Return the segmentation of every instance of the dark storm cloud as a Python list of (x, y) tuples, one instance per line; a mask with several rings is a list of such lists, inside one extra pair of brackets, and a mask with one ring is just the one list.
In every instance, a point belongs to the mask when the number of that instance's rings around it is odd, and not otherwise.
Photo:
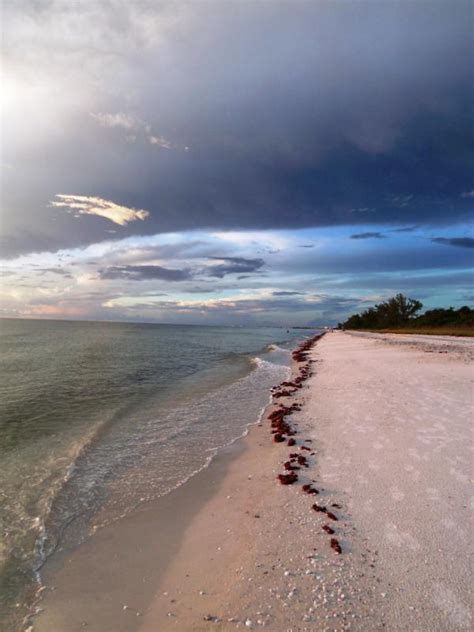
[[(467, 215), (473, 200), (459, 194), (472, 189), (472, 122), (470, 117), (471, 7), (469, 0), (420, 2), (387, 2), (169, 3), (128, 2), (80, 3), (19, 1), (5, 4), (3, 45), (11, 72), (55, 91), (56, 99), (20, 98), (4, 133), (5, 161), (12, 165), (3, 187), (3, 253), (8, 254), (104, 240), (111, 223), (99, 216), (75, 216), (48, 205), (56, 194), (94, 196), (151, 213), (147, 220), (117, 227), (116, 237), (200, 228), (229, 229), (323, 226), (365, 222), (370, 211), (371, 223), (449, 223)], [(75, 24), (75, 38), (70, 37), (71, 24)]]
[(213, 265), (206, 269), (208, 275), (218, 278), (223, 278), (225, 275), (238, 273), (238, 274), (255, 272), (261, 269), (266, 262), (261, 258), (249, 259), (241, 257), (224, 257), (210, 256), (208, 260), (217, 260), (225, 262), (218, 265)]
[(440, 237), (436, 237), (431, 239), (432, 242), (447, 245), (458, 247), (467, 248), (474, 248), (474, 238), (469, 237), (447, 238)]
[(156, 265), (126, 265), (124, 266), (110, 266), (99, 271), (100, 278), (110, 280), (114, 280), (118, 279), (134, 281), (152, 280), (175, 281), (182, 281), (189, 280), (192, 276), (189, 270), (171, 269), (166, 268)]
[(353, 234), (349, 237), (352, 239), (366, 239), (375, 238), (379, 239), (386, 238), (386, 237), (387, 236), (380, 232), (366, 232), (362, 233)]

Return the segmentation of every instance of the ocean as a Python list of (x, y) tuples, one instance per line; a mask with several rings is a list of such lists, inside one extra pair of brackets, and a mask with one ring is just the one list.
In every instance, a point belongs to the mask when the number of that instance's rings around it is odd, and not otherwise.
[(121, 518), (139, 506), (169, 492), (208, 464), (217, 451), (244, 434), (250, 424), (256, 423), (269, 399), (269, 389), (289, 376), (290, 351), (308, 332), (275, 328), (240, 328), (117, 323), (17, 320), (1, 320), (0, 325), (0, 464), (0, 621), (16, 621), (41, 587), (41, 564), (59, 547), (73, 546), (104, 525)]

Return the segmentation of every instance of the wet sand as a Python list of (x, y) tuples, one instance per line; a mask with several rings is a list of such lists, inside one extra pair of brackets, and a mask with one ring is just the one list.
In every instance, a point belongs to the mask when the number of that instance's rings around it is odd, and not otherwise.
[(129, 632), (140, 628), (142, 616), (153, 600), (162, 575), (173, 558), (178, 552), (185, 532), (195, 516), (218, 490), (227, 474), (229, 467), (245, 450), (244, 442), (237, 442), (219, 453), (208, 468), (201, 471), (186, 483), (154, 502), (149, 503), (127, 517), (101, 529), (75, 550), (58, 552), (46, 564), (42, 571), (42, 577), (45, 588), (40, 604), (41, 613), (32, 620), (35, 630), (66, 632), (78, 630)]
[[(269, 420), (252, 428), (248, 436), (220, 454), (209, 467), (176, 491), (98, 533), (76, 550), (55, 557), (43, 571), (47, 587), (34, 628), (43, 632), (96, 631), (228, 630), (267, 627), (274, 630), (468, 630), (471, 624), (472, 580), (469, 552), (472, 540), (472, 369), (467, 362), (468, 352), (427, 353), (422, 343), (405, 346), (366, 335), (328, 334), (311, 350), (313, 376), (291, 395), (276, 401), (288, 406), (297, 401), (303, 407), (286, 418), (295, 431), (295, 446), (274, 442)], [(306, 455), (308, 467), (285, 471), (291, 453)], [(299, 479), (294, 485), (281, 485), (276, 476), (294, 471)], [(318, 494), (303, 493), (303, 485), (310, 485)], [(337, 539), (341, 554), (330, 542)]]

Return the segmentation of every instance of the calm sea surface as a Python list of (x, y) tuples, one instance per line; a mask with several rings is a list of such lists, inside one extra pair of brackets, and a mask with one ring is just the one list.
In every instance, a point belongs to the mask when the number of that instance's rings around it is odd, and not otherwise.
[(93, 530), (125, 515), (141, 504), (170, 491), (207, 465), (217, 450), (243, 434), (250, 423), (256, 422), (269, 397), (269, 388), (288, 375), (289, 350), (305, 332), (273, 328), (254, 329), (86, 322), (0, 320), (0, 533), (0, 620), (11, 621), (16, 602), (22, 605), (40, 585), (41, 564), (59, 546), (77, 543)]

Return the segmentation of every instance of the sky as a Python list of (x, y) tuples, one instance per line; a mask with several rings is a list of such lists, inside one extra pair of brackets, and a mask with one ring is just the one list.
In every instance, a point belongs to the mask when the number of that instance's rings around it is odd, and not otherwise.
[(0, 315), (4, 317), (121, 320), (188, 324), (308, 326), (335, 323), (400, 291), (422, 301), (425, 308), (469, 305), (474, 302), (473, 263), (474, 150), (472, 115), (472, 4), (463, 0), (200, 1), (104, 0), (6, 0), (2, 5), (2, 52), (0, 278)]

